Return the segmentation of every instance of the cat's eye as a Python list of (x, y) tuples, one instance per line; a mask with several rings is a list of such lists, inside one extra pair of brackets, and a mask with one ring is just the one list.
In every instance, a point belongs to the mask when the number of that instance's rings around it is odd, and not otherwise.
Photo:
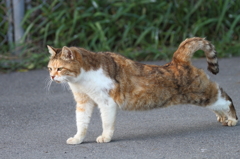
[(50, 67), (48, 67), (49, 71), (52, 71), (52, 68)]
[(57, 68), (57, 71), (60, 71), (64, 68)]

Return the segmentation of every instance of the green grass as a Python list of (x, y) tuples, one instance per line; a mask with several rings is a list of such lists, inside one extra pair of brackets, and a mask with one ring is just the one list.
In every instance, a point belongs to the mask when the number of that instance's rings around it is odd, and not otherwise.
[[(27, 11), (23, 23), (25, 34), (23, 38), (23, 53), (17, 58), (25, 62), (12, 68), (12, 63), (8, 60), (4, 59), (4, 67), (0, 65), (0, 69), (9, 70), (28, 69), (40, 68), (46, 65), (48, 55), (46, 45), (51, 45), (55, 47), (70, 46), (79, 46), (94, 51), (111, 51), (116, 52), (135, 60), (153, 60), (170, 59), (174, 51), (178, 46), (180, 42), (186, 38), (196, 36), (201, 37), (205, 37), (215, 45), (220, 57), (228, 57), (240, 55), (240, 26), (240, 1), (232, 0), (187, 0), (183, 1), (171, 0), (104, 0), (73, 0), (69, 1), (59, 0), (48, 1), (45, 3), (39, 0), (32, 2), (33, 9)], [(4, 43), (2, 47), (5, 56), (9, 56), (10, 44)], [(199, 58), (204, 55), (196, 53)]]

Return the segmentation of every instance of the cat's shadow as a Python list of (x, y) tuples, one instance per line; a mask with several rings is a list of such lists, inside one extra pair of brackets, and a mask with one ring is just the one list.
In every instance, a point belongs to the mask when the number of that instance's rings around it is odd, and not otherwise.
[(216, 134), (220, 132), (218, 131), (223, 131), (230, 128), (231, 130), (231, 127), (224, 126), (218, 123), (214, 122), (213, 123), (203, 124), (185, 126), (181, 128), (180, 126), (178, 127), (172, 127), (169, 129), (165, 129), (167, 128), (161, 129), (159, 126), (159, 129), (151, 129), (147, 131), (149, 132), (144, 131), (144, 133), (139, 133), (136, 128), (136, 133), (132, 134), (124, 133), (124, 135), (116, 135), (111, 142), (119, 142), (132, 141), (151, 140), (165, 139), (172, 138), (179, 138), (188, 136), (192, 137), (196, 137), (200, 135), (207, 134)]
[[(121, 132), (116, 133), (110, 143), (127, 142), (125, 141), (131, 142), (135, 141), (152, 140), (179, 138), (183, 138), (188, 136), (191, 137), (198, 137), (201, 135), (205, 134), (209, 134), (213, 135), (214, 134), (218, 134), (221, 130), (223, 134), (226, 130), (232, 129), (236, 129), (238, 132), (239, 130), (235, 128), (239, 126), (238, 125), (237, 123), (236, 127), (231, 127), (220, 125), (222, 124), (215, 122), (205, 124), (204, 123), (196, 125), (190, 125), (181, 127), (180, 125), (176, 127), (169, 126), (168, 128), (164, 127), (164, 129), (161, 129), (161, 127), (157, 128), (151, 128), (146, 131), (138, 131), (138, 128), (134, 128), (136, 132), (124, 132), (124, 134), (121, 134)], [(85, 144), (92, 144), (97, 142), (93, 140), (89, 140), (82, 143)]]

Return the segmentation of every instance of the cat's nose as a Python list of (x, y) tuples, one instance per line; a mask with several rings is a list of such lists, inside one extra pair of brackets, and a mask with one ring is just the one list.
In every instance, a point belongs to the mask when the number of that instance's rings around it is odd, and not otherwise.
[(54, 80), (55, 76), (51, 76), (52, 80)]

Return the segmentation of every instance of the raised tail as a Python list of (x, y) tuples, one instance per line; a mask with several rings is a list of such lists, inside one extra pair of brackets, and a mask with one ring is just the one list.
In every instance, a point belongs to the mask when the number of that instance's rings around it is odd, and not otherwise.
[(180, 44), (178, 49), (176, 51), (173, 56), (173, 60), (177, 62), (182, 62), (187, 63), (191, 62), (191, 59), (194, 53), (198, 50), (202, 50), (206, 53), (205, 54), (208, 64), (208, 70), (214, 74), (217, 74), (219, 71), (218, 61), (217, 57), (217, 53), (213, 44), (203, 38), (195, 37), (184, 40), (181, 44)]

